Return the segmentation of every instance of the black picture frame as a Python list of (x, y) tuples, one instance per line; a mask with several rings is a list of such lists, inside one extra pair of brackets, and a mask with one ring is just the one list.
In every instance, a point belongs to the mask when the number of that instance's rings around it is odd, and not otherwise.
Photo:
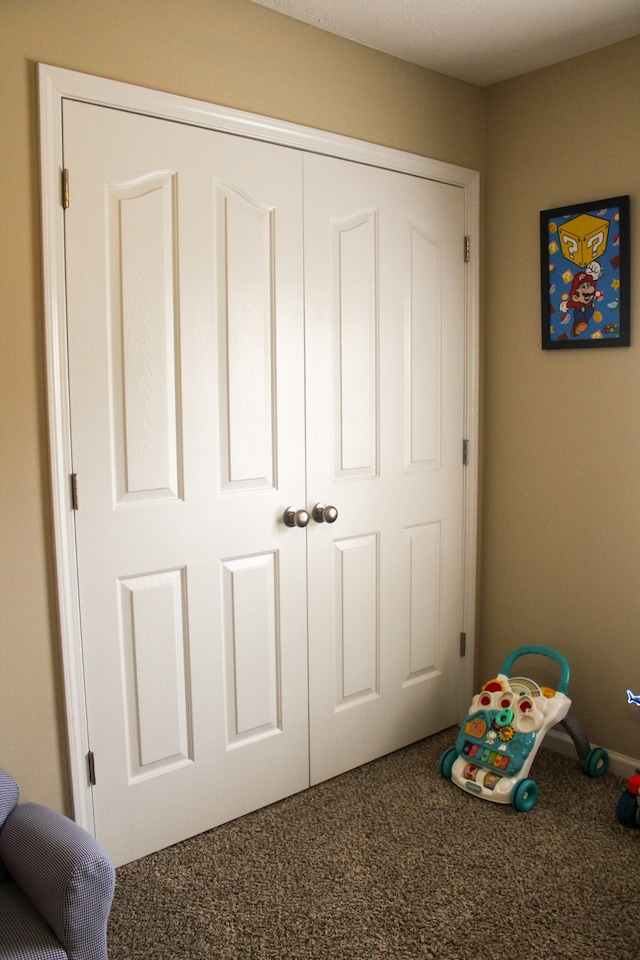
[(541, 286), (542, 318), (542, 349), (630, 347), (630, 203), (627, 195), (544, 210), (540, 214)]

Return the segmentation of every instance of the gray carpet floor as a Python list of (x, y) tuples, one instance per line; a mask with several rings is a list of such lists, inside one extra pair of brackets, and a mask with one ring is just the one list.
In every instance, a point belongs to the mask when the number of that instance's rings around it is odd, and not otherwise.
[(600, 779), (588, 779), (575, 760), (541, 748), (530, 774), (541, 789), (537, 806), (527, 814), (473, 797), (439, 776), (437, 765), (442, 751), (456, 742), (454, 728), (238, 820), (118, 869), (108, 940), (111, 960), (390, 960), (640, 960), (640, 831), (621, 827), (614, 814), (625, 781), (608, 773)]

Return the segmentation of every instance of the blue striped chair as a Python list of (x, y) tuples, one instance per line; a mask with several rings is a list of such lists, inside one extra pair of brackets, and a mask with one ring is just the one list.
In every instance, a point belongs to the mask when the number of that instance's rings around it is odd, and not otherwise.
[(18, 785), (9, 774), (0, 769), (0, 959), (5, 960), (107, 960), (106, 930), (115, 887), (115, 872), (109, 857), (99, 843), (77, 824), (52, 809), (33, 803), (18, 804)]

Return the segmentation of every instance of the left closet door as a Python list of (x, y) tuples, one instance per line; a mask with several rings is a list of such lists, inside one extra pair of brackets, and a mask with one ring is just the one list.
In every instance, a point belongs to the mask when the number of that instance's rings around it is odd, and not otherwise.
[(305, 531), (282, 523), (283, 510), (305, 506), (302, 164), (300, 152), (182, 124), (73, 101), (64, 101), (64, 165), (70, 171), (71, 201), (65, 216), (72, 449), (79, 498), (75, 515), (82, 638), (90, 746), (95, 758), (94, 806), (97, 836), (120, 864), (303, 789), (309, 782)]

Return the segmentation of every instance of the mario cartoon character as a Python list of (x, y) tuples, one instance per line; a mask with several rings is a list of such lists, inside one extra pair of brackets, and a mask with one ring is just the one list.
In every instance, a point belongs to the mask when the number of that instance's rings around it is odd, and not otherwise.
[(602, 273), (602, 269), (598, 261), (593, 261), (574, 276), (569, 294), (563, 294), (559, 309), (563, 315), (561, 322), (565, 324), (573, 320), (571, 335), (577, 337), (583, 334), (588, 329), (589, 323), (594, 313), (594, 302), (603, 298), (602, 292), (596, 290), (596, 284)]

